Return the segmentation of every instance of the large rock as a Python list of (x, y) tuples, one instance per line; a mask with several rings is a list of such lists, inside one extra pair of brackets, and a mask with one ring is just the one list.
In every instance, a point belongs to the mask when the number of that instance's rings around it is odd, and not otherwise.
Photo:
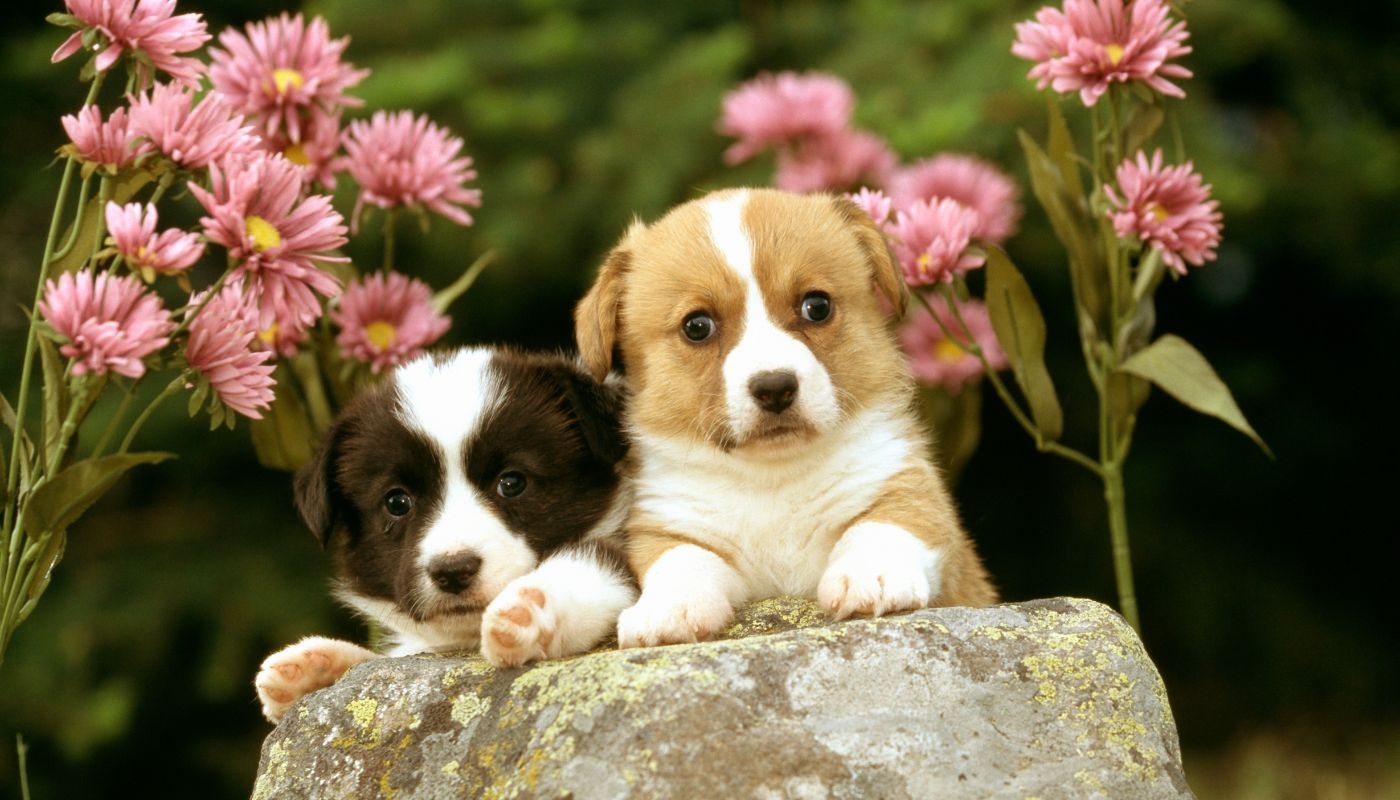
[(980, 609), (933, 609), (891, 618), (830, 623), (807, 601), (780, 598), (745, 608), (725, 641), (627, 651), (605, 651), (519, 670), (497, 671), (478, 657), (423, 656), (367, 662), (295, 706), (265, 742), (254, 798), (432, 797), (715, 798), (931, 798), (1192, 797), (1181, 768), (1177, 735), (1162, 681), (1132, 630), (1110, 609), (1088, 600), (1058, 599)]

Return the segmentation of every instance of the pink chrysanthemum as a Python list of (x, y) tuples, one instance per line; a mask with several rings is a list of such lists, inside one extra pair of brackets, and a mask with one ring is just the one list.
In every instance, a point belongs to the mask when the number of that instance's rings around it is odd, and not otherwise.
[(195, 103), (195, 93), (189, 88), (171, 84), (161, 84), (142, 94), (132, 98), (129, 128), (134, 136), (145, 137), (153, 147), (181, 167), (191, 170), (202, 169), (232, 153), (245, 152), (254, 146), (255, 140), (241, 116), (236, 115), (216, 97), (206, 96)]
[[(187, 363), (207, 380), (224, 405), (238, 413), (253, 419), (261, 419), (260, 408), (268, 408), (274, 398), (272, 373), (276, 370), (272, 352), (251, 349), (257, 330), (257, 310), (244, 298), (240, 285), (227, 286), (210, 300), (189, 323), (185, 356)], [(203, 297), (197, 296), (191, 299), (191, 308), (198, 308)]]
[(211, 48), (209, 76), (213, 88), (230, 106), (258, 122), (265, 138), (281, 137), (290, 142), (304, 141), (301, 127), (307, 114), (315, 110), (334, 113), (344, 106), (360, 106), (362, 101), (344, 93), (370, 74), (340, 59), (349, 42), (348, 37), (332, 40), (325, 20), (315, 16), (308, 25), (300, 13), (293, 17), (284, 12), (281, 16), (246, 25), (246, 34), (230, 28), (219, 35), (220, 48)]
[(114, 172), (129, 166), (141, 155), (152, 147), (148, 142), (136, 140), (130, 133), (127, 111), (123, 108), (116, 108), (106, 121), (102, 120), (101, 109), (96, 105), (87, 105), (75, 115), (66, 115), (61, 118), (61, 122), (71, 141), (63, 150), (91, 167), (85, 174), (90, 174), (92, 169), (101, 168)]
[(776, 74), (763, 74), (728, 93), (723, 100), (722, 116), (717, 126), (719, 133), (739, 139), (724, 153), (725, 163), (736, 164), (747, 160), (768, 148), (786, 145), (802, 139), (831, 136), (844, 131), (849, 123), (855, 100), (853, 91), (844, 81), (833, 75), (816, 72), (805, 73), (784, 72)]
[(889, 193), (896, 208), (906, 208), (918, 201), (939, 198), (953, 199), (978, 212), (979, 220), (972, 236), (1000, 244), (1015, 232), (1021, 212), (1017, 199), (1017, 188), (1012, 179), (995, 166), (977, 157), (958, 154), (943, 154), (919, 162), (896, 173), (889, 182)]
[(477, 177), (470, 156), (458, 156), (464, 142), (424, 116), (416, 116), (410, 110), (391, 113), (377, 111), (369, 121), (357, 120), (349, 125), (344, 141), (347, 169), (361, 187), (351, 225), (357, 225), (362, 206), (368, 203), (384, 208), (423, 206), (461, 225), (472, 225), (473, 219), (461, 206), (480, 207), (481, 191), (462, 186)]
[(259, 350), (269, 350), (287, 358), (294, 357), (309, 337), (309, 325), (293, 317), (286, 317), (272, 321), (271, 326), (258, 329), (252, 348)]
[(979, 221), (978, 213), (953, 199), (940, 198), (932, 201), (918, 201), (908, 208), (897, 212), (894, 222), (887, 225), (886, 230), (891, 239), (892, 249), (902, 266), (906, 281), (911, 286), (928, 285), (952, 280), (953, 275), (983, 265), (986, 257), (967, 253), (970, 241)]
[(265, 330), (276, 324), (306, 327), (323, 313), (316, 292), (331, 298), (340, 292), (338, 279), (318, 267), (316, 262), (345, 262), (349, 259), (327, 254), (347, 242), (342, 216), (332, 208), (330, 197), (321, 194), (302, 197), (302, 170), (282, 157), (258, 152), (210, 165), (210, 191), (191, 183), (190, 190), (210, 215), (200, 218), (207, 239), (227, 248), (235, 266), (233, 277), (246, 281), (261, 310), (256, 330)]
[(1184, 43), (1189, 35), (1183, 21), (1171, 21), (1166, 0), (1065, 0), (1063, 12), (1046, 6), (1038, 11), (1034, 22), (1017, 23), (1017, 40), (1011, 49), (1014, 55), (1037, 62), (1028, 73), (1041, 90), (1049, 86), (1059, 93), (1079, 92), (1085, 106), (1094, 105), (1112, 83), (1140, 82), (1165, 95), (1182, 98), (1185, 92), (1167, 78), (1191, 78), (1190, 69), (1168, 62), (1192, 52)]
[[(959, 393), (966, 384), (979, 380), (985, 371), (981, 362), (958, 342), (967, 343), (959, 324), (943, 297), (929, 297), (930, 304), (943, 322), (942, 328), (921, 304), (900, 331), (899, 337), (915, 379), (922, 385), (942, 388), (953, 394)], [(977, 299), (959, 302), (958, 310), (991, 367), (996, 370), (1005, 369), (1009, 362), (998, 341), (985, 306)], [(959, 338), (951, 339), (944, 333), (944, 327)]]
[(63, 355), (74, 360), (72, 371), (76, 376), (90, 372), (101, 375), (110, 370), (130, 378), (140, 377), (145, 371), (144, 357), (165, 347), (174, 328), (170, 315), (157, 295), (147, 292), (138, 279), (83, 270), (75, 273), (66, 273), (46, 283), (44, 296), (38, 307), (43, 318), (65, 340), (59, 349)]
[(174, 16), (175, 0), (64, 0), (73, 20), (65, 23), (82, 29), (70, 36), (51, 56), (55, 63), (83, 50), (83, 36), (86, 29), (96, 29), (105, 41), (98, 50), (95, 66), (98, 71), (109, 70), (124, 53), (132, 53), (138, 91), (149, 86), (152, 80), (151, 68), (162, 70), (181, 83), (193, 87), (197, 86), (206, 67), (197, 58), (183, 58), (176, 54), (199, 50), (211, 37), (206, 31), (206, 24), (199, 14), (193, 13)]
[(341, 130), (339, 112), (329, 113), (318, 109), (313, 109), (302, 121), (300, 140), (292, 140), (284, 131), (262, 141), (262, 149), (268, 152), (280, 154), (303, 169), (304, 186), (310, 187), (315, 183), (331, 191), (337, 186), (336, 173), (344, 168), (344, 159), (340, 157)]
[(1221, 240), (1222, 218), (1218, 202), (1210, 198), (1210, 186), (1202, 183), (1191, 162), (1164, 168), (1162, 152), (1159, 148), (1150, 161), (1141, 150), (1134, 159), (1125, 160), (1117, 170), (1118, 189), (1106, 184), (1104, 190), (1115, 210), (1109, 212), (1116, 232), (1121, 237), (1137, 236), (1160, 252), (1163, 260), (1179, 274), (1187, 274), (1186, 262), (1198, 267), (1216, 257), (1215, 250)]
[(883, 184), (894, 171), (898, 160), (879, 136), (863, 131), (843, 130), (831, 134), (805, 139), (793, 146), (779, 151), (774, 186), (788, 191), (807, 192), (830, 190), (841, 191), (865, 184)]
[(331, 318), (341, 329), (336, 340), (344, 357), (370, 363), (375, 374), (388, 367), (403, 363), (421, 354), (425, 348), (444, 334), (450, 326), (450, 319), (436, 311), (433, 305), (431, 290), (426, 284), (395, 272), (369, 275), (347, 287), (337, 308), (331, 312)]
[(153, 281), (157, 275), (174, 275), (184, 272), (200, 258), (206, 248), (197, 234), (171, 228), (157, 234), (158, 213), (155, 205), (136, 203), (121, 205), (109, 201), (105, 210), (106, 225), (115, 247), (124, 260), (129, 269), (140, 274), (147, 283)]
[(884, 192), (863, 187), (858, 192), (846, 194), (846, 197), (869, 216), (879, 226), (883, 226), (889, 221), (893, 208), (893, 202)]

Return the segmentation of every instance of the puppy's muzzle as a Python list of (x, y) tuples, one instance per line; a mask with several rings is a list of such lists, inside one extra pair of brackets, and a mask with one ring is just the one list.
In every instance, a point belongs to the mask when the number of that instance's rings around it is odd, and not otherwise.
[(477, 555), (467, 552), (457, 552), (434, 557), (428, 564), (427, 571), (429, 578), (437, 588), (448, 594), (459, 594), (469, 587), (479, 571), (483, 560)]
[(748, 386), (751, 395), (760, 408), (769, 413), (776, 414), (782, 413), (792, 405), (797, 396), (799, 385), (796, 374), (790, 370), (771, 370), (755, 374), (750, 380)]

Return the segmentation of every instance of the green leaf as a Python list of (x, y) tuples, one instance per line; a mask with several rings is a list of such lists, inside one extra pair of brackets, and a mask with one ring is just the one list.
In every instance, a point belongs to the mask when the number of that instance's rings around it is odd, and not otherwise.
[(41, 333), (36, 337), (41, 358), (43, 378), (42, 394), (43, 406), (43, 451), (47, 472), (53, 474), (62, 466), (53, 462), (60, 444), (61, 425), (69, 411), (71, 397), (65, 374), (66, 360), (62, 358), (54, 344), (49, 338)]
[(1137, 104), (1125, 125), (1125, 157), (1131, 158), (1139, 151), (1144, 149), (1155, 136), (1163, 124), (1166, 117), (1164, 109), (1160, 103), (1154, 101), (1150, 104)]
[(1002, 347), (1009, 359), (1017, 382), (1029, 403), (1032, 417), (1042, 436), (1049, 441), (1057, 440), (1063, 432), (1063, 413), (1044, 359), (1046, 328), (1042, 313), (1027, 282), (1000, 248), (987, 247), (986, 304), (991, 321)]
[[(103, 227), (101, 220), (105, 205), (100, 197), (92, 197), (85, 205), (77, 218), (59, 240), (67, 244), (73, 233), (73, 224), (78, 226), (77, 237), (72, 246), (62, 257), (54, 262), (51, 268), (54, 275), (66, 272), (75, 272), (82, 268), (98, 244), (97, 239), (99, 229)], [(110, 201), (124, 204), (138, 191), (153, 180), (153, 176), (147, 170), (137, 170), (127, 175), (113, 185)]]
[(138, 465), (158, 463), (176, 457), (172, 453), (149, 452), (145, 453), (118, 453), (77, 462), (59, 472), (48, 480), (41, 480), (27, 500), (26, 529), (35, 538), (45, 533), (67, 529), (93, 504), (107, 492), (125, 472)]
[(1216, 417), (1248, 436), (1272, 458), (1272, 452), (1248, 423), (1229, 390), (1201, 353), (1180, 337), (1166, 334), (1121, 364), (1119, 370), (1149, 380), (1187, 406), (1201, 413)]
[(312, 422), (300, 394), (288, 377), (286, 368), (279, 366), (277, 380), (279, 387), (276, 398), (260, 420), (250, 420), (249, 427), (252, 442), (259, 462), (269, 468), (292, 472), (310, 460), (316, 443), (316, 436)]
[(43, 551), (31, 569), (35, 570), (39, 576), (30, 587), (24, 604), (18, 616), (18, 621), (22, 622), (32, 611), (34, 605), (49, 585), (54, 567), (62, 558), (66, 549), (67, 532), (65, 528), (47, 533), (50, 539), (45, 543)]
[[(19, 428), (16, 412), (4, 395), (0, 393), (0, 419), (11, 432), (11, 455), (17, 447), (19, 451), (19, 490), (21, 494), (27, 491), (31, 475), (31, 467), (33, 455), (33, 447), (29, 436)], [(8, 488), (8, 476), (0, 474), (0, 487)], [(0, 465), (0, 473), (8, 468), (8, 454)], [(9, 497), (4, 498), (7, 502)]]
[(452, 285), (434, 294), (432, 302), (435, 310), (440, 314), (446, 313), (451, 304), (455, 301), (471, 287), (479, 276), (492, 261), (495, 255), (494, 251), (488, 251), (475, 260)]
[(1083, 192), (1083, 184), (1080, 176), (1078, 155), (1075, 149), (1071, 133), (1058, 101), (1053, 97), (1048, 100), (1049, 126), (1047, 140), (1047, 154), (1053, 160), (1059, 171), (1064, 187), (1075, 196), (1081, 196)]

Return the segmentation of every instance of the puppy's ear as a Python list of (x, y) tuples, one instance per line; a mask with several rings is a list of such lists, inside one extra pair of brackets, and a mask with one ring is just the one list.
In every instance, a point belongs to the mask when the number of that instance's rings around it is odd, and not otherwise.
[(556, 372), (556, 378), (562, 385), (564, 394), (579, 430), (590, 452), (611, 466), (621, 461), (627, 452), (628, 444), (620, 423), (624, 400), (624, 394), (616, 382), (598, 382), (577, 368), (565, 367)]
[(584, 365), (597, 381), (603, 381), (612, 366), (617, 337), (623, 279), (631, 264), (631, 240), (645, 226), (635, 221), (620, 242), (607, 256), (592, 287), (575, 309), (575, 336), (580, 356)]
[(323, 548), (327, 546), (337, 523), (335, 478), (343, 424), (338, 422), (334, 425), (313, 457), (297, 471), (294, 480), (295, 503), (300, 516), (312, 535), (318, 538)]
[(903, 318), (909, 299), (909, 291), (899, 264), (891, 253), (887, 239), (870, 215), (844, 197), (836, 196), (833, 201), (837, 209), (845, 218), (855, 235), (872, 269), (872, 278), (875, 286), (892, 306), (895, 319)]

